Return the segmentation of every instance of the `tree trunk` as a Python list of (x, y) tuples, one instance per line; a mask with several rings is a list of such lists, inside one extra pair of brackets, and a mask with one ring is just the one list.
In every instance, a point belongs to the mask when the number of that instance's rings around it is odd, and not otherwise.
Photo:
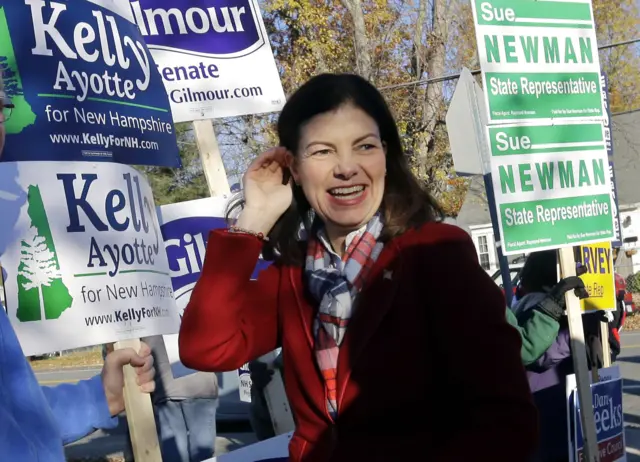
[[(423, 78), (425, 58), (425, 47), (423, 42), (426, 19), (427, 3), (428, 0), (419, 0), (418, 12), (413, 35), (413, 42), (411, 60), (411, 80), (417, 81)], [(410, 154), (413, 155), (416, 151), (418, 144), (417, 136), (421, 133), (419, 117), (410, 117), (407, 124), (406, 134), (411, 141), (411, 149)], [(414, 108), (422, 107), (422, 92), (420, 86), (414, 86), (410, 91), (409, 97)]]
[(41, 321), (42, 321), (46, 320), (46, 316), (44, 300), (43, 294), (42, 285), (38, 285), (38, 292), (39, 296)]
[[(443, 83), (431, 83), (427, 85), (426, 94), (423, 104), (422, 117), (422, 129), (417, 144), (415, 155), (419, 176), (423, 179), (427, 179), (430, 175), (429, 156), (432, 146), (434, 134), (438, 121), (442, 117)], [(426, 68), (429, 79), (442, 76), (446, 71), (446, 46), (448, 35), (448, 20), (446, 14), (446, 0), (433, 0), (432, 13), (432, 28), (429, 37), (429, 47)]]
[(421, 79), (424, 68), (424, 51), (423, 38), (426, 16), (427, 0), (420, 0), (419, 2), (418, 13), (414, 32), (413, 41), (412, 73), (416, 80)]
[(373, 74), (371, 54), (371, 46), (367, 34), (361, 0), (341, 0), (351, 15), (354, 27), (354, 38), (356, 65), (359, 74), (366, 79), (370, 80)]

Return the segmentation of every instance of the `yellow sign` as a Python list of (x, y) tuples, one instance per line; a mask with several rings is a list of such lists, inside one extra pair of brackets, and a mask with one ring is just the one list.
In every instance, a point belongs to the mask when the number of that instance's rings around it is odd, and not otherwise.
[(608, 310), (615, 310), (616, 306), (615, 286), (613, 256), (610, 242), (600, 243), (579, 246), (579, 262), (586, 271), (585, 273), (580, 276), (584, 282), (590, 297), (581, 301), (582, 309), (583, 312), (588, 312)]

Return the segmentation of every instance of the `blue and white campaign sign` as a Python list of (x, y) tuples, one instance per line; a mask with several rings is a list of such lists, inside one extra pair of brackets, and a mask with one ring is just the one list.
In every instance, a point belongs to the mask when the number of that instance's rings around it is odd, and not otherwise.
[[(189, 301), (192, 292), (200, 276), (206, 253), (206, 245), (211, 230), (228, 227), (224, 218), (226, 205), (230, 197), (221, 196), (165, 205), (157, 208), (161, 232), (165, 245), (173, 289), (179, 313), (181, 317)], [(196, 372), (183, 366), (179, 359), (177, 335), (167, 335), (165, 339), (165, 344), (175, 378)], [(268, 263), (260, 260), (257, 264), (252, 277), (257, 277), (258, 272), (267, 267)]]
[(6, 94), (15, 107), (5, 125), (7, 136), (2, 161), (36, 160), (101, 161), (143, 165), (180, 166), (180, 160), (169, 102), (162, 79), (142, 36), (134, 22), (131, 8), (127, 0), (0, 0), (0, 70), (4, 77)]
[[(618, 367), (614, 366), (599, 371), (600, 381), (591, 385), (592, 401), (598, 446), (599, 458), (600, 462), (613, 462), (626, 461), (624, 426), (622, 396), (622, 380)], [(568, 401), (568, 417), (569, 445), (570, 461), (577, 462), (584, 460), (584, 440), (581, 426), (580, 409), (574, 375), (568, 377), (567, 383)]]
[(285, 97), (257, 0), (132, 0), (131, 5), (136, 22), (150, 49), (163, 77), (171, 103), (174, 121), (181, 122), (205, 119), (229, 117), (279, 111), (285, 103)]
[(249, 367), (249, 363), (245, 363), (238, 371), (239, 389), (240, 396), (240, 400), (244, 402), (251, 402), (251, 389), (252, 385), (251, 374)]
[(134, 338), (178, 332), (180, 322), (173, 295), (167, 259), (161, 236), (151, 189), (145, 177), (132, 167), (116, 163), (68, 162), (1, 162), (0, 167), (0, 215), (3, 221), (0, 227), (0, 263), (3, 269), (7, 313), (26, 355), (33, 355), (94, 345)]

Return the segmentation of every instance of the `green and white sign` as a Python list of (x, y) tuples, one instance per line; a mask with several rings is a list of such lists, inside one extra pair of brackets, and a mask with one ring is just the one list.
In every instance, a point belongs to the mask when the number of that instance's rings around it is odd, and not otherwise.
[(490, 124), (530, 121), (547, 122), (551, 119), (601, 119), (604, 115), (600, 93), (600, 67), (591, 0), (472, 0), (477, 41)]
[(512, 124), (487, 128), (491, 157), (492, 180), (503, 245), (503, 251), (505, 255), (611, 240), (615, 236), (610, 191), (610, 181), (604, 132), (602, 123), (564, 123), (555, 125), (524, 125)]

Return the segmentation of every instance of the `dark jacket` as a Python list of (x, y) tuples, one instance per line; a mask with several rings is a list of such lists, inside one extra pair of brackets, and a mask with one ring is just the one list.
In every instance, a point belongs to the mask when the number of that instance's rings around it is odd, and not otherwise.
[[(504, 295), (479, 264), (476, 250), (468, 234), (457, 227), (434, 222), (390, 240), (371, 269), (339, 353), (336, 384), (339, 413), (335, 423), (327, 411), (325, 383), (314, 359), (313, 325), (318, 304), (308, 296), (302, 267), (275, 263), (261, 273), (256, 281), (249, 281), (262, 249), (262, 241), (251, 235), (218, 230), (211, 232), (201, 275), (184, 314), (180, 332), (180, 354), (185, 366), (212, 371), (232, 370), (282, 345), (283, 350), (285, 386), (297, 427), (289, 445), (290, 462), (320, 462), (409, 460), (425, 453), (432, 462), (464, 462), (477, 459), (478, 454), (491, 454), (493, 462), (523, 462), (529, 460), (537, 440), (537, 418), (520, 356), (521, 338), (505, 319)], [(410, 389), (399, 392), (389, 379), (399, 374), (408, 377)], [(475, 302), (459, 304), (460, 280)], [(472, 352), (490, 352), (492, 361), (469, 361)], [(446, 328), (454, 317), (465, 319), (454, 330)]]

